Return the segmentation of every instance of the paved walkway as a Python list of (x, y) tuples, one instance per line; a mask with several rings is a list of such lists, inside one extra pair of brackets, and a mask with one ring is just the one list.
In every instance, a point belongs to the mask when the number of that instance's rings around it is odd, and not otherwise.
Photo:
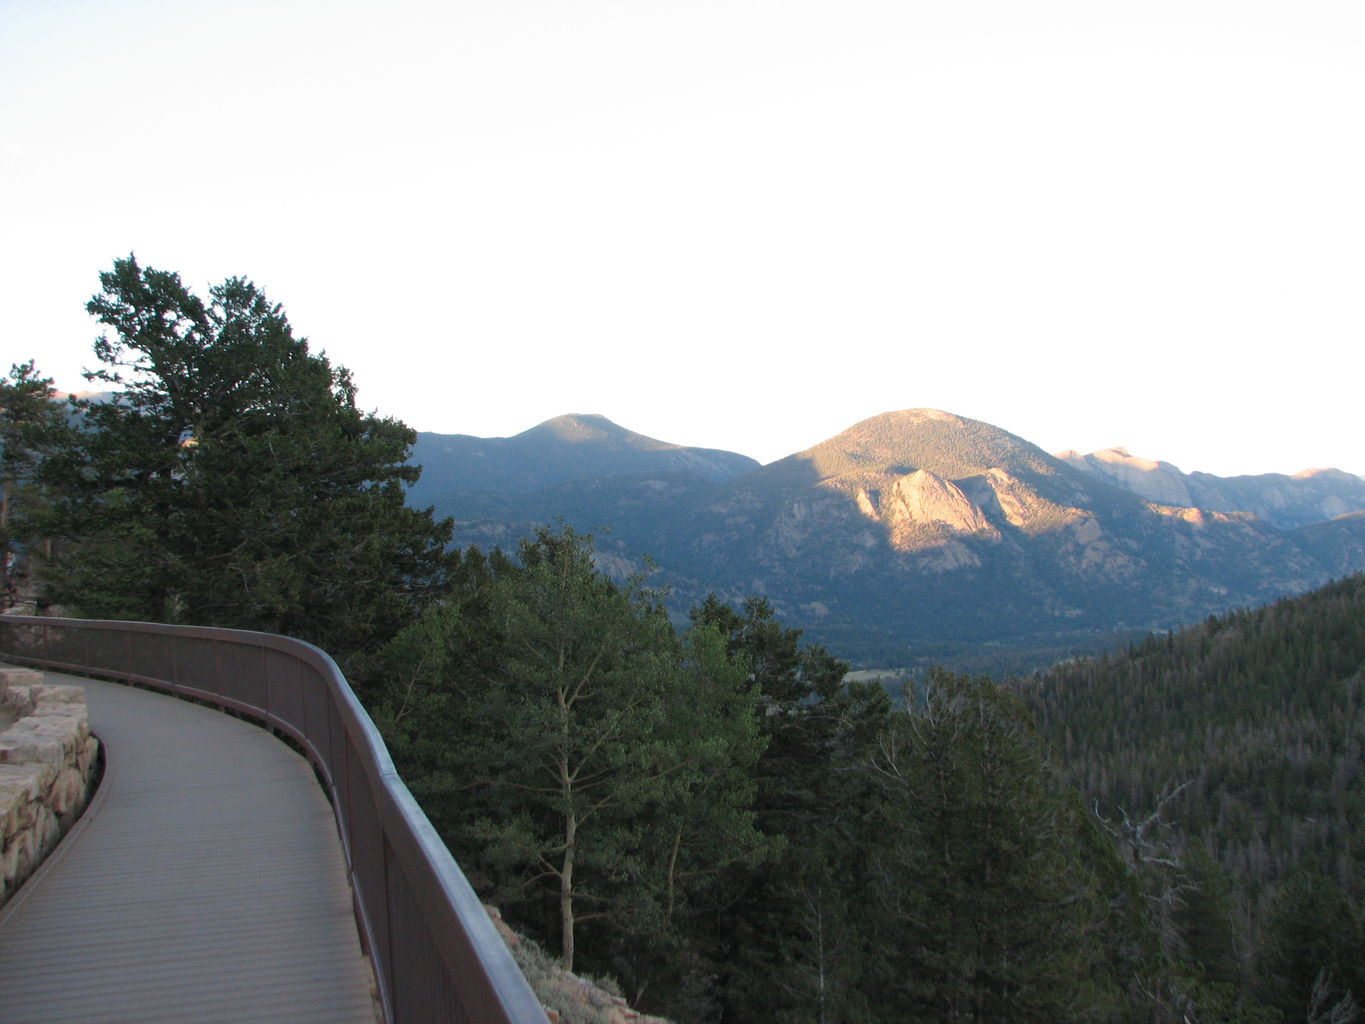
[(86, 686), (92, 728), (105, 745), (107, 772), (91, 808), (51, 858), (0, 912), (0, 1024), (154, 1022), (243, 1022), (374, 1023), (371, 970), (361, 953), (340, 843), (329, 805), (306, 760), (266, 731), (205, 707), (127, 686), (47, 673), (49, 681)]

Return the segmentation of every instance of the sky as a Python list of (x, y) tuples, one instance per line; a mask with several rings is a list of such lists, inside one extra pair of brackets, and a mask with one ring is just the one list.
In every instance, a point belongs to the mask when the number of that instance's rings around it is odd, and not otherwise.
[(1136, 455), (1223, 475), (1334, 467), (1365, 475), (1361, 417), (1365, 361), (1365, 5), (1356, 0), (1073, 0), (452, 0), (0, 0), (0, 370), (30, 358), (63, 389), (82, 389), (98, 327), (83, 309), (114, 259), (134, 251), (141, 265), (175, 271), (199, 294), (230, 276), (248, 276), (284, 307), (297, 333), (355, 375), (361, 405), (421, 430), (507, 437), (564, 412), (595, 413), (660, 440), (738, 451), (768, 463), (884, 411), (928, 406), (987, 421), (1052, 451), (1125, 446)]

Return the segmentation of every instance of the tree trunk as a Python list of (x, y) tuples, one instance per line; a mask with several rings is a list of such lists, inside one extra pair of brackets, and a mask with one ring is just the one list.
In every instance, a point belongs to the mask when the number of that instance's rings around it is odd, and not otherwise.
[(562, 958), (564, 969), (571, 972), (573, 968), (574, 956), (574, 931), (573, 876), (575, 860), (575, 848), (577, 821), (575, 813), (571, 810), (565, 815), (565, 846), (560, 877), (560, 903)]

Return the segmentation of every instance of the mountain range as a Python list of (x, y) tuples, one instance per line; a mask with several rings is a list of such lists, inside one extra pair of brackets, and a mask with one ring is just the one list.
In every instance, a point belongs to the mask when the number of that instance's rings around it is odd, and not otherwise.
[(455, 518), (458, 543), (509, 548), (540, 525), (563, 521), (595, 536), (603, 568), (624, 574), (642, 568), (648, 555), (657, 567), (652, 582), (670, 587), (672, 608), (683, 611), (712, 592), (736, 602), (754, 593), (767, 596), (783, 619), (855, 663), (907, 666), (926, 660), (972, 665), (986, 652), (998, 664), (1047, 660), (1126, 636), (1178, 626), (1231, 608), (1258, 605), (1365, 568), (1365, 479), (1335, 470), (1223, 478), (1134, 457), (1123, 449), (1054, 455), (999, 427), (936, 410), (912, 409), (872, 417), (805, 451), (763, 466), (737, 453), (673, 445), (631, 432), (600, 416), (563, 415), (508, 439), (419, 433), (412, 458), (425, 469), (409, 500)]
[(1365, 506), (1365, 480), (1336, 469), (1310, 469), (1294, 475), (1264, 474), (1227, 478), (1201, 472), (1186, 474), (1168, 462), (1153, 461), (1133, 456), (1123, 448), (1112, 448), (1083, 455), (1073, 451), (1058, 453), (1058, 458), (1077, 468), (1105, 478), (1155, 503), (1212, 510), (1251, 512), (1280, 528), (1293, 529), (1351, 513)]

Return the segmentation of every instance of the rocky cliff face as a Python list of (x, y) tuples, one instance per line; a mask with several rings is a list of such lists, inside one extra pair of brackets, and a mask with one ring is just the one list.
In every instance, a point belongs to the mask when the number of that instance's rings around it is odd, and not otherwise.
[(972, 536), (998, 541), (1000, 534), (981, 507), (977, 505), (955, 484), (927, 470), (916, 470), (909, 474), (893, 478), (888, 489), (877, 492), (875, 500), (864, 487), (858, 489), (859, 507), (886, 526), (892, 547), (901, 550), (909, 550), (925, 542), (953, 536)]

